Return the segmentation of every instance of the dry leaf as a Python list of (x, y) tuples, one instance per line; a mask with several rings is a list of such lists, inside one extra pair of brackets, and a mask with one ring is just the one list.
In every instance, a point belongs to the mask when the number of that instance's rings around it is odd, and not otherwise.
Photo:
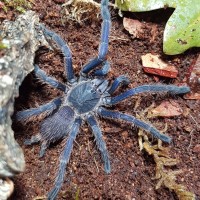
[(178, 74), (178, 71), (175, 67), (175, 66), (169, 64), (163, 61), (159, 58), (159, 55), (154, 55), (150, 53), (146, 54), (147, 55), (142, 56), (142, 62), (143, 68), (145, 72), (162, 76), (172, 78), (176, 78)]
[(138, 20), (131, 19), (124, 17), (123, 20), (123, 25), (126, 30), (135, 38), (143, 39), (147, 39), (151, 41), (148, 42), (152, 43), (156, 38), (158, 34), (158, 29), (156, 24), (148, 23), (143, 23)]
[(137, 38), (140, 38), (140, 35), (143, 34), (143, 30), (141, 29), (145, 28), (142, 26), (144, 26), (140, 21), (127, 18), (124, 17), (123, 20), (123, 25), (126, 30), (132, 35)]
[(150, 117), (158, 117), (156, 116), (167, 117), (178, 116), (182, 114), (183, 112), (183, 111), (177, 102), (170, 100), (172, 101), (166, 101), (162, 102), (159, 106), (151, 110), (150, 110), (148, 115), (150, 115)]

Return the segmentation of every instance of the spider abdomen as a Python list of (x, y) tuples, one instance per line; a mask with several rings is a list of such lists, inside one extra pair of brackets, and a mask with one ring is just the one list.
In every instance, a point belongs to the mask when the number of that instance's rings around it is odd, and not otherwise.
[(101, 96), (100, 92), (98, 92), (97, 87), (90, 81), (86, 82), (84, 82), (80, 84), (79, 84), (73, 88), (68, 97), (68, 100), (71, 106), (80, 114), (86, 113), (93, 110), (100, 100)]
[(41, 123), (40, 132), (41, 135), (43, 140), (45, 140), (49, 142), (54, 142), (62, 138), (67, 135), (74, 121), (75, 115), (74, 111), (68, 106), (61, 106), (59, 110), (52, 115), (48, 117)]

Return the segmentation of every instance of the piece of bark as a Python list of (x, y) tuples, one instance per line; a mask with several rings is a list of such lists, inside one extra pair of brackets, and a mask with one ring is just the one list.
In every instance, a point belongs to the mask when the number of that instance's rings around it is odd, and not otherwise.
[(176, 78), (178, 74), (178, 71), (175, 66), (169, 64), (160, 59), (159, 55), (154, 55), (150, 53), (149, 53), (142, 56), (141, 55), (143, 68), (145, 72), (161, 76), (166, 77), (172, 78)]
[[(14, 111), (14, 103), (15, 99), (19, 94), (19, 87), (24, 79), (26, 75), (32, 71), (34, 67), (33, 65), (34, 61), (35, 53), (41, 45), (45, 45), (46, 41), (42, 33), (39, 29), (39, 17), (33, 11), (29, 11), (22, 15), (21, 15), (13, 22), (6, 20), (1, 24), (0, 29), (0, 36), (2, 39), (2, 43), (7, 47), (1, 51), (0, 66), (0, 178), (11, 177), (19, 173), (24, 171), (25, 165), (24, 155), (22, 149), (15, 140), (13, 131), (11, 127), (12, 123), (11, 117)], [(2, 187), (5, 185), (0, 184), (0, 199), (4, 199), (5, 195), (2, 191), (4, 191)]]

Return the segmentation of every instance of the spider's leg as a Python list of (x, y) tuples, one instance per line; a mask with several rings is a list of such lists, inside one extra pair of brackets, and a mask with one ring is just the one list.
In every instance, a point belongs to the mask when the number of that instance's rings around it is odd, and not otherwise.
[(70, 133), (69, 131), (69, 136), (66, 143), (65, 147), (60, 157), (60, 163), (58, 172), (57, 176), (55, 180), (55, 184), (53, 188), (48, 194), (48, 200), (54, 200), (56, 197), (61, 187), (64, 180), (64, 178), (67, 162), (68, 164), (69, 160), (73, 145), (73, 143), (78, 133), (81, 122), (82, 122), (80, 118), (77, 118), (74, 123), (72, 127)]
[(111, 170), (109, 156), (107, 150), (105, 141), (103, 139), (102, 133), (96, 120), (94, 117), (95, 116), (88, 116), (87, 121), (91, 128), (95, 137), (95, 138), (97, 145), (97, 146), (101, 153), (102, 158), (104, 162), (104, 168), (106, 173), (110, 173)]
[[(25, 145), (33, 145), (31, 144), (36, 143), (40, 141), (41, 141), (42, 138), (40, 134), (38, 134), (33, 136), (32, 135), (31, 139), (26, 139), (24, 142)], [(45, 151), (49, 145), (47, 142), (48, 141), (43, 141), (41, 145), (39, 156), (39, 157), (43, 157), (45, 153)]]
[(42, 138), (40, 134), (39, 134), (32, 136), (31, 139), (26, 139), (24, 142), (25, 145), (31, 145), (40, 141)]
[(73, 83), (76, 81), (76, 76), (75, 78), (74, 73), (72, 65), (72, 57), (71, 52), (69, 47), (65, 42), (59, 35), (54, 32), (49, 30), (43, 25), (41, 25), (41, 28), (46, 36), (48, 36), (52, 38), (52, 40), (54, 40), (61, 50), (64, 55), (64, 59), (66, 72), (68, 82)]
[(47, 141), (43, 141), (40, 148), (39, 156), (40, 158), (44, 156), (45, 152), (49, 145), (49, 143)]
[(95, 71), (94, 74), (96, 76), (104, 76), (109, 72), (110, 68), (110, 63), (107, 61), (106, 60), (104, 64), (103, 62), (103, 67), (102, 68)]
[(122, 75), (120, 76), (115, 79), (110, 87), (107, 92), (110, 94), (112, 94), (118, 89), (120, 85), (127, 85), (131, 82), (130, 81), (126, 76)]
[(116, 104), (121, 101), (125, 100), (127, 98), (140, 93), (147, 92), (169, 92), (171, 94), (181, 94), (188, 93), (190, 90), (190, 88), (186, 86), (182, 86), (168, 85), (163, 85), (159, 84), (161, 85), (143, 85), (129, 90), (124, 92), (121, 94), (117, 96), (109, 98), (107, 103), (110, 105), (112, 105)]
[(34, 65), (34, 71), (36, 76), (41, 79), (45, 82), (52, 86), (53, 87), (65, 92), (66, 88), (67, 87), (63, 84), (59, 82), (55, 79), (51, 77), (47, 76), (46, 72), (40, 69), (38, 65)]
[(101, 3), (101, 15), (103, 20), (102, 24), (101, 33), (101, 39), (99, 47), (98, 56), (90, 61), (90, 62), (85, 65), (81, 71), (81, 75), (86, 75), (93, 69), (103, 62), (107, 53), (108, 49), (109, 36), (111, 24), (110, 13), (108, 8), (108, 4), (109, 0), (102, 0)]
[(15, 118), (16, 121), (24, 121), (29, 118), (32, 117), (36, 116), (43, 113), (46, 116), (53, 112), (53, 111), (61, 105), (61, 98), (57, 98), (52, 101), (46, 104), (42, 105), (37, 108), (33, 108), (17, 112)]
[(106, 109), (102, 107), (100, 109), (99, 107), (98, 114), (101, 116), (106, 118), (117, 119), (122, 119), (122, 120), (130, 122), (143, 129), (148, 132), (149, 132), (155, 137), (165, 142), (169, 143), (171, 142), (171, 138), (167, 136), (162, 134), (154, 127), (130, 115), (124, 114), (120, 112), (115, 111), (111, 111)]

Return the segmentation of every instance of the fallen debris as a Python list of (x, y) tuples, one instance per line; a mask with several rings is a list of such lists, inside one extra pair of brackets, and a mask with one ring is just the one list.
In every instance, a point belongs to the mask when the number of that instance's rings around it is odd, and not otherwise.
[[(181, 184), (177, 184), (176, 181), (176, 176), (181, 173), (182, 173), (182, 170), (173, 170), (169, 168), (172, 167), (178, 164), (179, 160), (175, 158), (171, 158), (170, 153), (170, 148), (168, 147), (163, 147), (162, 145), (162, 141), (158, 139), (158, 143), (156, 145), (152, 145), (152, 144), (149, 140), (148, 136), (146, 133), (143, 129), (139, 129), (138, 135), (139, 139), (138, 138), (140, 150), (144, 150), (150, 155), (152, 155), (156, 164), (156, 172), (155, 177), (151, 178), (154, 180), (158, 180), (157, 184), (156, 184), (155, 188), (158, 189), (162, 186), (164, 186), (171, 190), (172, 190), (176, 193), (177, 197), (181, 200), (195, 200), (195, 194), (191, 192), (187, 191), (187, 188)], [(151, 106), (145, 109), (142, 113), (137, 116), (144, 120), (145, 116), (154, 105), (152, 104)], [(167, 128), (167, 124), (164, 129), (160, 131), (161, 133), (166, 132)]]
[(183, 111), (180, 106), (176, 101), (172, 100), (168, 101), (165, 101), (163, 102), (158, 106), (157, 107), (150, 110), (149, 110), (148, 114), (148, 118), (156, 117), (160, 116), (158, 117), (169, 117), (178, 116), (184, 113), (183, 112)]
[(98, 17), (100, 14), (100, 4), (92, 0), (69, 0), (69, 1), (65, 3), (62, 5), (63, 9), (63, 20), (67, 19), (68, 20), (74, 20), (80, 23), (89, 19), (94, 19), (92, 20), (98, 19)]
[(147, 39), (147, 41), (150, 37), (150, 43), (152, 43), (155, 39), (158, 34), (158, 29), (156, 24), (140, 22), (139, 20), (132, 19), (124, 17), (123, 20), (123, 25), (126, 30), (135, 38), (142, 39)]
[(159, 55), (154, 55), (150, 53), (147, 54), (142, 56), (142, 63), (144, 71), (148, 73), (157, 75), (165, 77), (174, 78), (176, 78), (178, 74), (178, 70), (175, 67), (175, 66), (169, 64), (163, 61), (159, 58)]
[(143, 29), (144, 27), (143, 23), (142, 23), (138, 20), (131, 19), (124, 17), (123, 20), (123, 25), (126, 30), (132, 35), (136, 38), (140, 38), (143, 33)]
[(145, 141), (143, 145), (148, 154), (153, 156), (156, 163), (156, 174), (154, 178), (152, 178), (158, 180), (156, 187), (156, 189), (159, 189), (162, 185), (174, 191), (180, 200), (195, 200), (195, 194), (194, 194), (191, 192), (187, 191), (186, 187), (180, 184), (177, 184), (176, 181), (176, 176), (181, 173), (182, 173), (182, 170), (175, 170), (173, 171), (166, 168), (165, 167), (177, 165), (179, 161), (176, 159), (170, 158), (169, 152), (169, 148), (165, 148), (161, 146), (163, 145), (156, 145), (152, 146), (149, 141)]

